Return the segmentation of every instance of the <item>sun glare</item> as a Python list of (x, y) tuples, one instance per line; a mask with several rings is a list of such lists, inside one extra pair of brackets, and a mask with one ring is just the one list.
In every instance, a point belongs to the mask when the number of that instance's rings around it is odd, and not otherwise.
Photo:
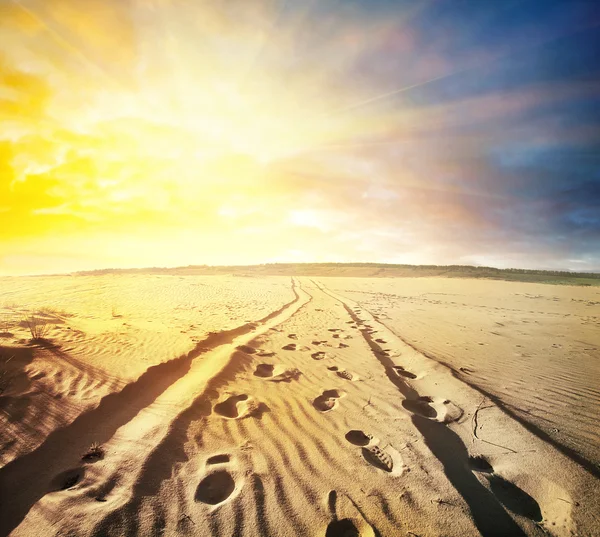
[[(414, 237), (397, 254), (425, 260), (434, 246), (440, 262), (464, 262), (505, 249), (514, 259), (529, 255), (529, 247), (519, 242), (504, 248), (497, 227), (513, 201), (515, 194), (503, 186), (507, 167), (523, 164), (513, 150), (515, 133), (522, 133), (520, 154), (533, 155), (527, 144), (550, 144), (560, 136), (530, 121), (515, 130), (498, 130), (507, 118), (517, 123), (540, 107), (553, 108), (572, 98), (588, 98), (596, 91), (592, 84), (547, 85), (531, 84), (505, 90), (478, 91), (469, 78), (511, 56), (497, 46), (445, 54), (446, 45), (459, 46), (448, 33), (429, 44), (428, 30), (411, 26), (428, 8), (428, 2), (415, 7), (382, 4), (367, 12), (355, 2), (289, 3), (266, 0), (247, 2), (178, 2), (169, 0), (87, 1), (85, 10), (70, 0), (25, 0), (0, 3), (0, 172), (1, 247), (7, 254), (0, 259), (0, 271), (11, 273), (117, 266), (136, 266), (150, 259), (154, 265), (173, 263), (157, 253), (185, 243), (191, 234), (218, 247), (193, 254), (189, 262), (224, 263), (236, 251), (240, 264), (279, 258), (292, 242), (311, 259), (362, 260), (363, 246), (346, 238), (364, 235), (366, 224), (373, 243), (391, 237), (375, 254), (381, 260), (400, 245), (393, 237)], [(99, 246), (121, 243), (150, 246), (141, 258), (131, 250)], [(82, 244), (95, 244), (103, 254), (79, 259)], [(243, 255), (249, 234), (262, 233), (250, 257)], [(584, 143), (591, 131), (567, 133), (570, 143)], [(467, 80), (468, 92), (457, 91), (457, 83)], [(190, 255), (185, 246), (176, 256)], [(483, 237), (474, 240), (473, 228)], [(553, 257), (542, 249), (538, 256)]]

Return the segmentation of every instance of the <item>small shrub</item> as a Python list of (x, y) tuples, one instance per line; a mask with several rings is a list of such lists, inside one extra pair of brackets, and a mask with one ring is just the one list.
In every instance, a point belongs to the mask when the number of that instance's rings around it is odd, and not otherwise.
[(82, 456), (82, 460), (89, 461), (101, 460), (104, 456), (104, 450), (100, 444), (95, 441), (89, 448), (87, 452)]
[(24, 320), (26, 326), (29, 330), (33, 341), (43, 340), (47, 334), (50, 326), (46, 320), (41, 318), (31, 315)]

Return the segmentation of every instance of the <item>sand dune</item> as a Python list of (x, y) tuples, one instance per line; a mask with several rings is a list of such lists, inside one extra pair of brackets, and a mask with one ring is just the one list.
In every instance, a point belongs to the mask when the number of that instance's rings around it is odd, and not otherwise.
[[(555, 411), (552, 418), (563, 430), (570, 415), (589, 436), (590, 452), (599, 449), (593, 422), (585, 414), (594, 411), (592, 362), (583, 358), (585, 373), (569, 379), (560, 360), (542, 372), (538, 353), (533, 362), (499, 360), (503, 347), (495, 348), (496, 337), (522, 341), (524, 354), (547, 339), (551, 325), (528, 332), (503, 318), (502, 337), (488, 333), (489, 310), (508, 295), (501, 282), (476, 282), (496, 287), (475, 292), (462, 281), (461, 307), (426, 302), (418, 294), (448, 291), (448, 280), (424, 280), (410, 293), (402, 294), (403, 281), (315, 278), (245, 278), (241, 280), (186, 276), (181, 296), (168, 305), (168, 288), (178, 277), (153, 276), (158, 291), (136, 299), (163, 321), (162, 340), (141, 327), (129, 341), (127, 360), (139, 362), (125, 365), (118, 332), (112, 339), (92, 336), (95, 343), (85, 346), (84, 338), (69, 340), (66, 346), (10, 344), (3, 348), (19, 349), (25, 379), (0, 398), (27, 402), (27, 415), (20, 415), (4, 401), (2, 419), (13, 428), (3, 431), (3, 465), (0, 469), (0, 536), (63, 535), (92, 536), (153, 535), (470, 536), (568, 536), (597, 534), (599, 530), (598, 479), (592, 457), (586, 451), (544, 436), (512, 408), (539, 397), (537, 411), (558, 401), (545, 402), (551, 383), (577, 400), (570, 410)], [(212, 284), (215, 308), (223, 322), (216, 330), (206, 307), (187, 312), (198, 296), (189, 297), (195, 281)], [(594, 302), (594, 292), (509, 283), (517, 293), (550, 294)], [(54, 389), (59, 394), (72, 390), (72, 410), (46, 423), (44, 404)], [(141, 275), (102, 276), (116, 297), (124, 283), (150, 289)], [(187, 348), (173, 356), (184, 323), (198, 323)], [(592, 333), (578, 332), (565, 329), (563, 341), (594, 343)], [(226, 321), (219, 306), (230, 292), (238, 317)], [(48, 297), (66, 283), (41, 278)], [(589, 323), (598, 323), (593, 306), (585, 306)], [(151, 361), (139, 363), (147, 349), (157, 346)], [(51, 342), (58, 345), (65, 331), (54, 330)], [(11, 293), (15, 301), (29, 291), (24, 287)], [(521, 377), (532, 389), (516, 390)], [(138, 312), (123, 299), (121, 309)], [(522, 299), (507, 299), (517, 310)], [(51, 412), (60, 415), (60, 398)], [(45, 395), (31, 397), (32, 386)], [(465, 327), (465, 334), (456, 332), (457, 322)], [(453, 343), (453, 349), (442, 346), (441, 340)], [(64, 387), (56, 376), (70, 379)], [(35, 384), (48, 378), (48, 388)], [(497, 315), (508, 315), (508, 304)], [(44, 423), (36, 435), (34, 423)], [(485, 355), (471, 349), (487, 348)], [(481, 305), (485, 293), (491, 302)]]

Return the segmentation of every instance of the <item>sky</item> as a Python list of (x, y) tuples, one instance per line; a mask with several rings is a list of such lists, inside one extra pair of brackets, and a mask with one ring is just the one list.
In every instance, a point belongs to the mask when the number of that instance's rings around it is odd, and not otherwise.
[(370, 262), (424, 264), (468, 264), (507, 267), (600, 271), (600, 10), (594, 0), (411, 0), (0, 0), (0, 275), (56, 273), (91, 269), (206, 264), (233, 265), (278, 262)]

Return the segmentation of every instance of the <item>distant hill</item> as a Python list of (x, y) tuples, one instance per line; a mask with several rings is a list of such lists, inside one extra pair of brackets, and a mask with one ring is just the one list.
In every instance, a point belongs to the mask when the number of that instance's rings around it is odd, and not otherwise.
[(209, 275), (230, 274), (241, 276), (277, 275), (284, 276), (392, 277), (438, 277), (461, 278), (479, 278), (557, 284), (592, 286), (600, 285), (600, 273), (580, 273), (565, 271), (530, 270), (513, 268), (503, 269), (489, 267), (462, 265), (418, 265), (396, 264), (364, 263), (276, 263), (268, 264), (241, 266), (222, 266), (192, 265), (184, 267), (168, 268), (110, 269), (76, 272), (75, 275), (96, 275), (121, 273), (130, 274), (200, 275)]

